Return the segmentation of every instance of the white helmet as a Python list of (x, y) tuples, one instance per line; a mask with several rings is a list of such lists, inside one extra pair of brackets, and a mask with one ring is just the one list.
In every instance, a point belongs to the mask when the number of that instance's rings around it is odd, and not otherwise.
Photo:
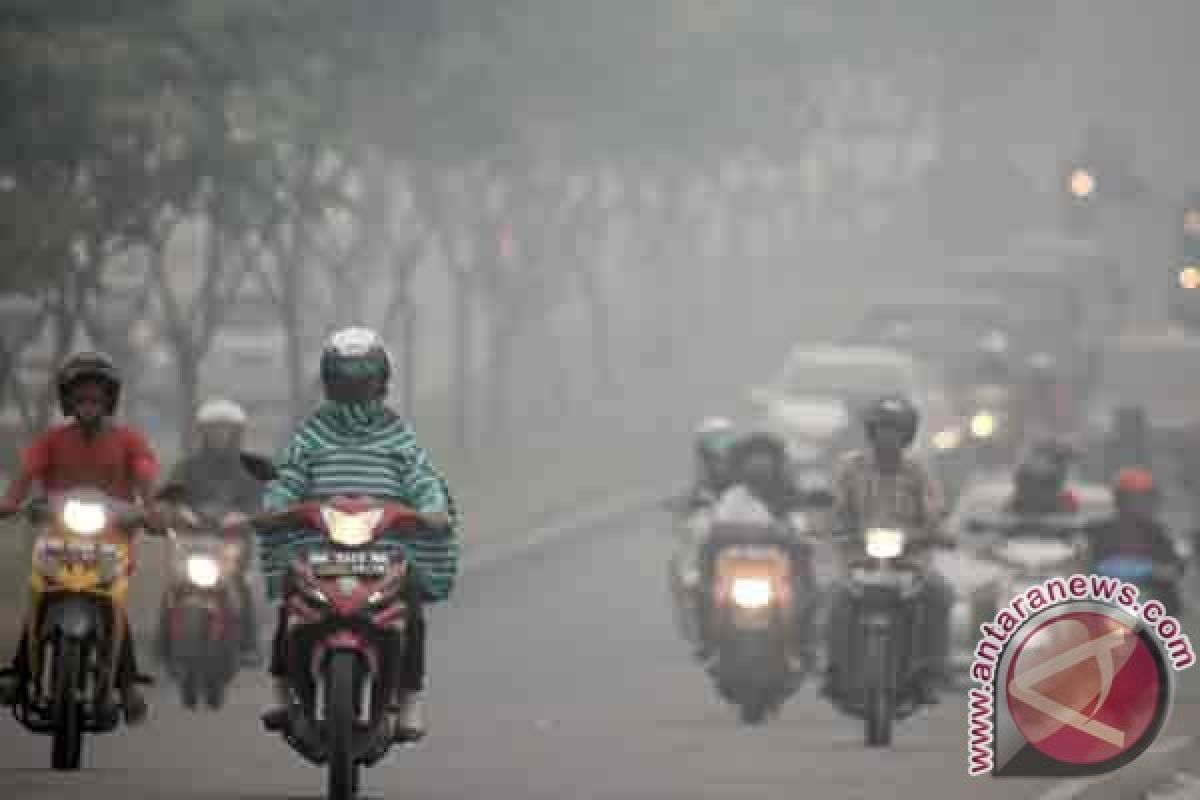
[(196, 425), (217, 424), (227, 424), (245, 428), (248, 421), (248, 416), (241, 406), (230, 400), (222, 398), (212, 398), (205, 402), (197, 412)]

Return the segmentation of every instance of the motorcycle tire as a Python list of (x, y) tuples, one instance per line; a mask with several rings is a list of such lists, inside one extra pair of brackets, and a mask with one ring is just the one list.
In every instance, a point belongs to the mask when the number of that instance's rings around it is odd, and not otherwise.
[(327, 675), (325, 720), (328, 758), (328, 800), (356, 800), (359, 788), (359, 770), (354, 751), (356, 712), (355, 706), (356, 690), (355, 683), (357, 659), (351, 652), (335, 652), (328, 662)]
[(83, 642), (72, 639), (60, 639), (55, 650), (54, 728), (52, 747), (52, 768), (61, 771), (74, 771), (80, 769), (83, 743), (83, 709), (80, 695), (83, 688), (85, 655)]
[(865, 744), (869, 747), (889, 747), (892, 741), (892, 731), (896, 710), (896, 699), (895, 684), (888, 673), (892, 668), (891, 644), (887, 637), (879, 633), (872, 632), (867, 635), (865, 658), (865, 663), (869, 665), (864, 683), (863, 700), (863, 714), (865, 730)]

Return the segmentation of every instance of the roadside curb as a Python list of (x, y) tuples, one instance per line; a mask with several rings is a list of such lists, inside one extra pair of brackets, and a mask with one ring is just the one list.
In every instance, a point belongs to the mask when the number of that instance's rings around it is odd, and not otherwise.
[(614, 519), (648, 510), (678, 491), (678, 482), (616, 495), (605, 500), (589, 504), (582, 510), (565, 513), (535, 527), (528, 535), (519, 538), (501, 537), (503, 541), (484, 545), (472, 553), (473, 548), (465, 547), (469, 554), (463, 560), (462, 573), (475, 573), (523, 556), (543, 546), (579, 535), (602, 524), (611, 523)]

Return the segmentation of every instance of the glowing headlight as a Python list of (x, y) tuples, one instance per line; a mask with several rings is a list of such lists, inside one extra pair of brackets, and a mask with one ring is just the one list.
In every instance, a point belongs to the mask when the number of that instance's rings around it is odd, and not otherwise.
[(358, 546), (370, 541), (374, 530), (384, 515), (382, 509), (376, 509), (366, 512), (354, 514), (342, 512), (330, 507), (323, 507), (321, 512), (331, 538), (335, 542), (348, 546)]
[(186, 565), (186, 571), (189, 582), (202, 589), (213, 588), (217, 583), (220, 576), (220, 569), (216, 560), (209, 556), (194, 555), (188, 558)]
[(932, 443), (935, 449), (943, 451), (955, 449), (960, 445), (961, 439), (961, 435), (957, 430), (951, 429), (946, 429), (940, 431), (933, 436)]
[(62, 522), (72, 532), (82, 535), (95, 535), (103, 531), (107, 525), (107, 513), (104, 505), (73, 500), (68, 500), (62, 509)]
[(977, 438), (987, 438), (993, 435), (996, 429), (996, 419), (990, 412), (982, 411), (973, 416), (970, 422), (970, 426), (971, 434)]
[(906, 536), (903, 531), (893, 529), (876, 528), (867, 530), (865, 536), (865, 548), (868, 555), (873, 558), (882, 559), (889, 559), (898, 557), (903, 551)]
[(735, 579), (732, 588), (732, 595), (734, 603), (742, 608), (756, 609), (765, 607), (770, 603), (771, 595), (771, 588), (769, 580), (763, 579)]
[(1193, 290), (1200, 289), (1200, 267), (1194, 266), (1189, 266), (1182, 269), (1179, 274), (1179, 283), (1181, 287), (1186, 290)]

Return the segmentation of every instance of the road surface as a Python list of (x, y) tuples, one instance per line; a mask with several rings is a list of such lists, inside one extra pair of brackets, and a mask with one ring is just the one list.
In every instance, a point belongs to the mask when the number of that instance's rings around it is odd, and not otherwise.
[[(892, 750), (867, 752), (862, 745), (860, 723), (837, 716), (808, 688), (800, 692), (773, 723), (761, 729), (739, 727), (734, 709), (720, 703), (674, 633), (664, 586), (664, 565), (671, 545), (661, 513), (632, 514), (464, 577), (453, 604), (436, 612), (431, 635), (430, 738), (417, 749), (395, 753), (367, 776), (367, 796), (425, 800), (697, 800), (722, 797), (749, 800), (786, 797), (1008, 800), (1039, 797), (1054, 785), (966, 777), (965, 704), (952, 696), (932, 713), (901, 725)], [(261, 733), (256, 716), (267, 695), (261, 676), (243, 676), (228, 708), (217, 714), (186, 714), (166, 688), (153, 689), (154, 718), (143, 728), (95, 740), (84, 772), (68, 776), (47, 771), (49, 741), (24, 734), (11, 720), (0, 721), (0, 797), (27, 800), (86, 796), (95, 800), (181, 799), (280, 800), (320, 797), (323, 773), (300, 762), (282, 742)], [(1186, 680), (1168, 737), (1198, 729), (1196, 680)]]

